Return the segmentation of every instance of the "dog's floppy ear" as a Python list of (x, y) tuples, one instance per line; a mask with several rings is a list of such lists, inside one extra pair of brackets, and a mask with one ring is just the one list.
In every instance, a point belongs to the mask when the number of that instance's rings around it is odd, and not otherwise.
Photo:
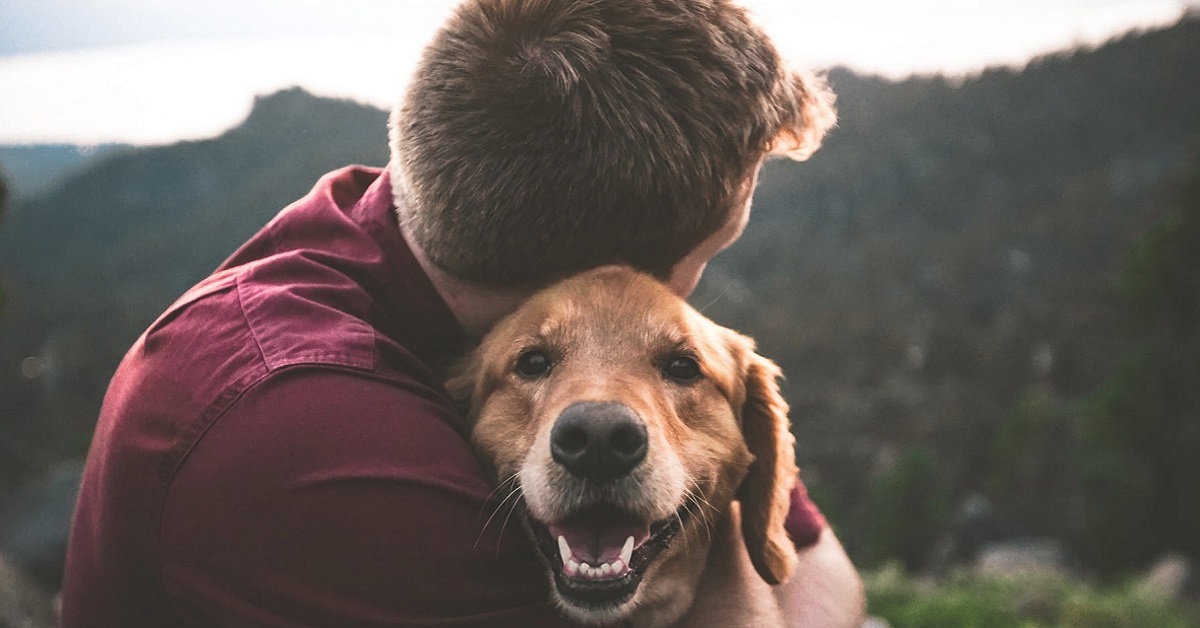
[(470, 415), (472, 405), (476, 402), (482, 370), (481, 357), (476, 355), (476, 351), (452, 365), (444, 380), (444, 386), (456, 408), (462, 413), (469, 423), (473, 423), (474, 417)]
[(738, 492), (741, 507), (743, 536), (753, 565), (764, 580), (773, 585), (783, 582), (791, 575), (797, 560), (795, 547), (785, 528), (785, 522), (790, 506), (790, 494), (797, 480), (798, 472), (795, 462), (794, 441), (787, 415), (788, 406), (780, 394), (778, 383), (781, 372), (775, 364), (753, 352), (753, 344), (743, 338), (743, 370), (746, 394), (742, 415), (743, 434), (749, 450), (755, 457)]

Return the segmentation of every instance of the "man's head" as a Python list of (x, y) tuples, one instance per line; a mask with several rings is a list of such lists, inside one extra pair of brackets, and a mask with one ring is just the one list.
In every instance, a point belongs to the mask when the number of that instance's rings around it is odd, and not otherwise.
[(392, 177), (401, 222), (432, 263), (455, 278), (490, 286), (535, 286), (602, 264), (625, 263), (667, 280), (675, 266), (723, 230), (740, 226), (758, 164), (770, 152), (803, 158), (814, 150), (833, 121), (832, 98), (821, 82), (785, 67), (766, 35), (748, 20), (742, 9), (722, 0), (465, 0), (427, 48), (404, 101), (391, 120)]

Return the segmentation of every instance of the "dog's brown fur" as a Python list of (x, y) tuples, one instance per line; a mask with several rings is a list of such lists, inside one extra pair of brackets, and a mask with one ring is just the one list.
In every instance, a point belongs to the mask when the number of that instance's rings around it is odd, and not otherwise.
[[(719, 531), (729, 527), (730, 514), (740, 509), (743, 539), (756, 570), (767, 583), (776, 584), (789, 578), (797, 556), (783, 525), (797, 472), (785, 404), (777, 389), (778, 367), (754, 352), (753, 341), (708, 320), (654, 279), (623, 267), (606, 267), (578, 275), (542, 291), (495, 327), (448, 385), (452, 393), (469, 402), (473, 444), (501, 481), (520, 491), (525, 515), (544, 524), (560, 520), (599, 499), (650, 522), (668, 520), (687, 510), (682, 529), (667, 549), (648, 565), (634, 597), (607, 611), (580, 607), (556, 591), (556, 600), (566, 613), (583, 621), (600, 622), (628, 619), (638, 626), (665, 626), (679, 619), (692, 604), (709, 556), (724, 555), (713, 546), (729, 539)], [(645, 460), (618, 487), (601, 491), (564, 471), (550, 456), (549, 434), (560, 412), (578, 401), (617, 402), (631, 408), (647, 429), (649, 444)], [(515, 371), (518, 357), (533, 348), (545, 352), (553, 363), (545, 377), (529, 378)], [(664, 374), (664, 363), (679, 355), (692, 356), (700, 365), (701, 375), (693, 381), (679, 382)]]

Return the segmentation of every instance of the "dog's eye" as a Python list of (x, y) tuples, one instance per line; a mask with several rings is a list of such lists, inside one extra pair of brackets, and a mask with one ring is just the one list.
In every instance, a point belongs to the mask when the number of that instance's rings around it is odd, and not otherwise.
[(537, 349), (532, 349), (524, 352), (517, 359), (515, 370), (521, 376), (527, 378), (537, 378), (545, 375), (549, 372), (551, 365), (551, 361), (544, 351)]
[(701, 373), (700, 365), (695, 358), (688, 356), (676, 356), (669, 360), (663, 370), (668, 377), (681, 382), (689, 382), (699, 377)]

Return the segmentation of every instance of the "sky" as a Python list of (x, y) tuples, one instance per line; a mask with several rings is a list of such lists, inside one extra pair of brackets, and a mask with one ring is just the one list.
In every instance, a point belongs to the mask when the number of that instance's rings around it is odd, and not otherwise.
[[(88, 145), (109, 142), (155, 144), (213, 136), (243, 120), (256, 95), (299, 84), (317, 94), (349, 98), (386, 108), (398, 101), (418, 54), (457, 0), (1, 0), (0, 5), (0, 144), (69, 143)], [(1034, 56), (1078, 45), (1092, 46), (1130, 30), (1171, 24), (1200, 0), (741, 0), (775, 40), (782, 53), (796, 64), (817, 68), (840, 65), (897, 79), (912, 73), (970, 74), (991, 65), (1021, 66)]]

